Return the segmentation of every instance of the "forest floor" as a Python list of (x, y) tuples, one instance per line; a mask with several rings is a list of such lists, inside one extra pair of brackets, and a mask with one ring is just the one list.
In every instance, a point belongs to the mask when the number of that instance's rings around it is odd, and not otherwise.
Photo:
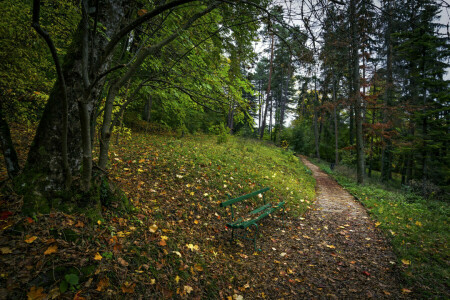
[[(105, 298), (146, 299), (262, 299), (341, 298), (363, 299), (372, 298), (414, 298), (413, 293), (399, 282), (397, 262), (386, 240), (360, 204), (334, 181), (304, 158), (302, 162), (310, 168), (317, 182), (316, 188), (317, 198), (314, 205), (308, 193), (313, 186), (302, 164), (276, 149), (265, 157), (260, 156), (259, 144), (228, 143), (223, 149), (214, 149), (214, 155), (222, 159), (212, 164), (206, 154), (215, 144), (202, 137), (179, 140), (169, 137), (135, 135), (131, 141), (113, 149), (111, 177), (129, 197), (135, 208), (125, 213), (104, 207), (102, 220), (94, 221), (79, 213), (56, 212), (28, 217), (20, 214), (21, 197), (2, 198), (0, 221), (0, 299), (92, 299)], [(230, 233), (225, 227), (227, 212), (220, 210), (217, 204), (226, 199), (226, 191), (231, 185), (237, 190), (256, 189), (252, 171), (273, 184), (272, 198), (283, 193), (283, 198), (290, 199), (293, 188), (281, 174), (296, 174), (293, 184), (305, 194), (299, 194), (290, 200), (288, 212), (284, 219), (277, 213), (262, 222), (257, 245), (262, 251), (254, 252), (251, 243), (244, 241), (229, 242)], [(296, 203), (307, 208), (306, 213), (293, 214)], [(260, 164), (250, 163), (252, 169), (246, 170), (245, 161), (258, 157)], [(270, 174), (263, 170), (263, 165), (269, 161)], [(278, 154), (280, 159), (271, 161)]]

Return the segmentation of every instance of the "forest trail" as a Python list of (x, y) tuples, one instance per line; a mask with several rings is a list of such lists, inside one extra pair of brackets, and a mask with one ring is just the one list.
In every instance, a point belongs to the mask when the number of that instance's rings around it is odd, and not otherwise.
[(317, 257), (320, 270), (316, 270), (315, 274), (320, 276), (315, 279), (322, 283), (323, 290), (330, 290), (330, 295), (340, 298), (407, 298), (402, 292), (402, 288), (395, 269), (396, 259), (389, 244), (371, 220), (363, 206), (355, 200), (353, 196), (346, 191), (325, 173), (302, 156), (301, 160), (312, 172), (317, 182), (316, 188), (317, 196), (315, 207), (306, 218), (305, 222), (311, 231), (315, 231), (315, 235), (311, 237), (309, 253), (321, 253), (321, 249), (326, 248), (335, 251), (328, 256)]

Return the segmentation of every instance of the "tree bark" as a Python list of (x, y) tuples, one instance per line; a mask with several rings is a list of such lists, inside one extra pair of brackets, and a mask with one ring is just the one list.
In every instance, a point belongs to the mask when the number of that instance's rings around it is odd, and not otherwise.
[(143, 119), (148, 122), (150, 122), (151, 118), (151, 110), (153, 102), (153, 99), (151, 94), (150, 94), (146, 101), (144, 108)]
[[(92, 111), (96, 104), (104, 78), (97, 80), (95, 85), (89, 89), (88, 98), (84, 97), (86, 90), (84, 81), (86, 78), (84, 74), (86, 63), (83, 51), (87, 51), (93, 61), (89, 61), (89, 65), (94, 65), (103, 53), (103, 48), (108, 42), (108, 38), (115, 34), (119, 29), (128, 6), (127, 1), (100, 0), (98, 4), (99, 14), (98, 21), (106, 28), (105, 35), (90, 36), (91, 41), (86, 48), (86, 44), (82, 42), (84, 30), (82, 22), (76, 32), (62, 66), (62, 73), (67, 89), (67, 153), (69, 167), (73, 175), (78, 175), (83, 161), (89, 153), (83, 153), (83, 149), (88, 149), (81, 144), (91, 144), (86, 139), (86, 135), (82, 140), (82, 121), (84, 130), (87, 126), (90, 132), (90, 122), (86, 123), (80, 119), (81, 116), (92, 115)], [(32, 174), (40, 174), (40, 176), (34, 176), (41, 184), (35, 188), (46, 191), (58, 191), (64, 189), (65, 180), (64, 171), (64, 154), (62, 149), (65, 113), (64, 94), (61, 80), (58, 80), (53, 88), (46, 106), (31, 147), (24, 172)], [(109, 59), (106, 59), (104, 64), (100, 65), (98, 69), (90, 69), (89, 75), (94, 78), (106, 71), (109, 66)], [(80, 108), (79, 100), (83, 102)]]
[(268, 113), (269, 100), (271, 96), (270, 94), (271, 90), (271, 85), (273, 66), (274, 46), (274, 35), (272, 31), (271, 38), (271, 52), (269, 70), (269, 75), (267, 93), (266, 101), (265, 106), (265, 110), (261, 128), (260, 135), (260, 139), (263, 139), (266, 123), (267, 111)]
[(316, 157), (316, 158), (320, 159), (319, 139), (318, 119), (318, 99), (317, 82), (316, 84), (317, 79), (315, 76), (314, 81), (314, 116), (313, 120), (314, 124), (313, 123), (314, 129), (315, 153)]
[(357, 183), (361, 185), (364, 181), (364, 174), (365, 170), (364, 163), (364, 148), (363, 141), (362, 118), (361, 112), (362, 108), (362, 103), (360, 93), (360, 80), (359, 67), (358, 44), (358, 22), (356, 8), (356, 0), (350, 0), (350, 10), (352, 42), (352, 51), (353, 73), (352, 75), (353, 79), (353, 94), (355, 106), (356, 140), (357, 162)]
[(0, 105), (0, 141), (7, 171), (9, 177), (12, 178), (16, 177), (20, 173), (20, 168), (16, 151), (11, 138), (10, 129), (8, 124), (3, 116), (3, 110)]
[(335, 143), (335, 165), (338, 165), (339, 161), (338, 142), (338, 126), (337, 107), (338, 106), (336, 94), (337, 93), (336, 88), (336, 82), (334, 74), (333, 75), (333, 102), (334, 106), (333, 113), (334, 123)]

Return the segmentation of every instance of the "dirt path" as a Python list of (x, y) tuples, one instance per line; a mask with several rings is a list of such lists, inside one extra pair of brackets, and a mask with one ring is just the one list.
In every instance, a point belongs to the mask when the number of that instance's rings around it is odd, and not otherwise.
[[(303, 222), (310, 228), (304, 228), (311, 233), (308, 253), (317, 253), (311, 260), (318, 278), (310, 278), (311, 283), (316, 282), (323, 288), (323, 294), (331, 297), (346, 298), (401, 298), (406, 296), (401, 293), (401, 286), (396, 277), (395, 266), (395, 257), (389, 245), (383, 236), (375, 227), (361, 204), (355, 201), (354, 197), (347, 192), (332, 179), (302, 156), (302, 161), (312, 172), (317, 181), (317, 199), (315, 208)], [(328, 249), (326, 253), (322, 251)]]

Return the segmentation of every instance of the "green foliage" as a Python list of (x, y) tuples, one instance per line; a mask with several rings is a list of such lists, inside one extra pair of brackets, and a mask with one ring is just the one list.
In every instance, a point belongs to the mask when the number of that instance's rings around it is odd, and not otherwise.
[(229, 129), (225, 127), (226, 126), (222, 123), (218, 124), (220, 125), (215, 125), (210, 127), (209, 131), (214, 134), (217, 135), (217, 143), (219, 144), (226, 143), (228, 139), (229, 133)]

